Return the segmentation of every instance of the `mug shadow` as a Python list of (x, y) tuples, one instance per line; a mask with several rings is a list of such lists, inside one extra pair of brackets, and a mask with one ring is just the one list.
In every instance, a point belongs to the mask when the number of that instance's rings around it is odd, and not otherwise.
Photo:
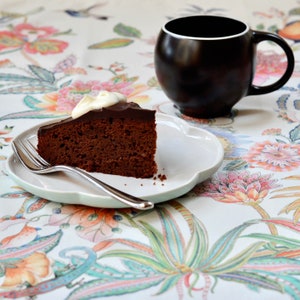
[(242, 127), (247, 128), (247, 127), (251, 128), (259, 126), (260, 128), (264, 128), (269, 126), (265, 124), (272, 124), (274, 121), (274, 112), (268, 110), (252, 108), (238, 108), (240, 109), (236, 109), (236, 115), (234, 116), (234, 120), (235, 126), (239, 127), (238, 128)]
[(248, 128), (252, 128), (258, 126), (269, 127), (269, 124), (276, 122), (274, 112), (263, 108), (246, 107), (242, 107), (238, 106), (233, 108), (231, 114), (226, 116), (209, 119), (204, 119), (192, 117), (187, 116), (179, 112), (179, 110), (174, 106), (172, 102), (165, 102), (156, 107), (158, 112), (165, 113), (178, 117), (184, 120), (193, 125), (198, 126), (210, 126), (224, 128), (232, 126), (233, 122), (236, 128), (247, 131)]
[(254, 117), (261, 116), (269, 116), (271, 119), (273, 115), (274, 114), (270, 111), (269, 111), (261, 109), (248, 109), (250, 108), (244, 109), (244, 108), (242, 109), (237, 109), (237, 114), (235, 118), (241, 117), (245, 118), (246, 117), (251, 117), (256, 116)]

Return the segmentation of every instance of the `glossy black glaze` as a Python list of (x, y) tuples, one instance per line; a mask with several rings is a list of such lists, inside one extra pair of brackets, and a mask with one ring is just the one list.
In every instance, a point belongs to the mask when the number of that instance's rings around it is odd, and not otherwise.
[[(233, 106), (243, 97), (249, 95), (269, 93), (283, 86), (293, 73), (294, 63), (293, 52), (284, 40), (273, 34), (250, 30), (247, 25), (239, 21), (227, 18), (214, 16), (192, 16), (173, 20), (166, 24), (164, 29), (160, 32), (155, 49), (155, 69), (158, 80), (164, 92), (172, 100), (182, 113), (195, 117), (208, 118), (223, 116), (229, 114)], [(275, 83), (265, 87), (258, 87), (252, 85), (255, 68), (256, 45), (263, 40), (271, 40), (284, 49), (288, 59), (288, 67), (284, 75)]]

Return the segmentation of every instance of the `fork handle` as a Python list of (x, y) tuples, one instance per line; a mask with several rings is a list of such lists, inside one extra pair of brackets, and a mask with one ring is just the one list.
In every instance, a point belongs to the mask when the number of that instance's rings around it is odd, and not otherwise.
[(130, 195), (111, 186), (101, 181), (94, 177), (84, 170), (80, 169), (80, 168), (61, 165), (56, 167), (57, 170), (57, 167), (63, 171), (67, 171), (75, 173), (79, 175), (97, 187), (101, 189), (114, 198), (127, 205), (128, 206), (141, 210), (146, 210), (151, 209), (154, 207), (154, 203), (146, 200), (141, 199), (132, 195)]

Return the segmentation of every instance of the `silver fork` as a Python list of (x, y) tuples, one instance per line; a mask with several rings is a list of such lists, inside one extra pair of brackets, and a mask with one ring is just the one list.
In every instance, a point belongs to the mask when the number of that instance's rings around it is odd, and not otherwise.
[(27, 140), (16, 139), (12, 143), (12, 147), (16, 155), (24, 167), (34, 173), (39, 174), (47, 174), (60, 171), (73, 172), (80, 176), (95, 186), (101, 189), (109, 195), (127, 205), (128, 206), (141, 210), (146, 210), (151, 209), (155, 206), (152, 202), (135, 197), (119, 190), (103, 182), (92, 176), (87, 172), (79, 168), (65, 165), (51, 165), (40, 156), (37, 151), (35, 147)]

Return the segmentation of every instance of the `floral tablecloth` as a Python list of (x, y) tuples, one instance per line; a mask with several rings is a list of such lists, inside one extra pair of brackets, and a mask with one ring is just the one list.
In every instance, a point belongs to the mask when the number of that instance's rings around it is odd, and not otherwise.
[[(239, 1), (169, 0), (51, 1), (1, 0), (0, 7), (0, 298), (71, 299), (186, 299), (300, 299), (300, 172), (300, 97), (299, 93), (300, 5), (297, 0), (247, 0)], [(25, 130), (46, 120), (67, 116), (83, 94), (95, 94), (101, 89), (119, 91), (142, 106), (184, 119), (192, 126), (203, 128), (215, 134), (224, 146), (225, 159), (217, 173), (182, 197), (157, 205), (154, 210), (141, 212), (129, 208), (119, 209), (106, 209), (52, 202), (29, 193), (8, 177), (6, 162), (12, 153), (11, 140)], [(276, 32), (286, 39), (294, 51), (296, 62), (294, 75), (283, 88), (270, 94), (244, 98), (235, 106), (232, 116), (209, 120), (197, 120), (180, 115), (160, 89), (155, 76), (153, 57), (155, 41), (160, 28), (168, 19), (192, 14), (213, 14), (229, 16), (245, 20), (254, 29)], [(255, 83), (265, 84), (279, 77), (286, 65), (285, 56), (273, 45), (266, 43), (259, 47)]]

